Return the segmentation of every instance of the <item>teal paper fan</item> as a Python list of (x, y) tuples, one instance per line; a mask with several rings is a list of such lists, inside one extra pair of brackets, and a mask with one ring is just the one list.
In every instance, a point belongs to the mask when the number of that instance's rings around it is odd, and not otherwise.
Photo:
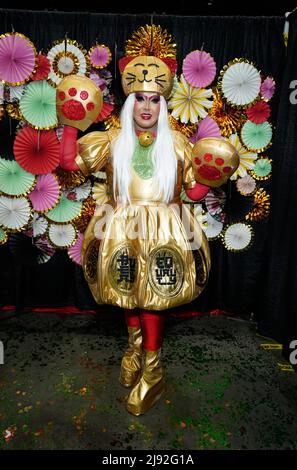
[(260, 124), (256, 124), (251, 121), (247, 120), (243, 126), (241, 132), (241, 138), (243, 143), (248, 150), (253, 151), (259, 153), (263, 151), (271, 144), (272, 134), (272, 125), (268, 122), (264, 122)]
[(56, 99), (56, 90), (48, 84), (49, 83), (45, 80), (31, 82), (27, 85), (24, 96), (20, 100), (20, 109), (24, 118), (30, 125), (36, 129), (48, 130), (49, 129), (57, 126)]
[(6, 232), (4, 229), (0, 228), (0, 245), (5, 244), (7, 242), (8, 238), (7, 230)]
[(0, 157), (0, 192), (12, 196), (19, 196), (28, 194), (32, 190), (35, 183), (36, 178), (34, 174), (28, 172), (21, 167), (16, 161), (12, 161), (6, 160)]
[(45, 214), (48, 219), (54, 222), (59, 223), (64, 223), (72, 221), (80, 215), (82, 207), (82, 202), (69, 200), (66, 196), (62, 193), (60, 200), (56, 207)]

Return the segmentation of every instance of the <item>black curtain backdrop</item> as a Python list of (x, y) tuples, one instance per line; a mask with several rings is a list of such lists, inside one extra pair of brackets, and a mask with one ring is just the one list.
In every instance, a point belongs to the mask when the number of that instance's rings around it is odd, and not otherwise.
[[(121, 100), (119, 75), (116, 65), (118, 58), (122, 56), (126, 39), (140, 26), (153, 22), (167, 28), (177, 44), (178, 60), (181, 72), (182, 59), (191, 51), (202, 47), (216, 59), (218, 71), (234, 57), (245, 57), (253, 61), (264, 73), (276, 78), (277, 92), (271, 103), (272, 109), (272, 120), (276, 127), (273, 145), (266, 154), (273, 159), (273, 183), (269, 182), (262, 185), (272, 195), (272, 210), (270, 219), (254, 224), (255, 237), (253, 246), (244, 253), (229, 253), (219, 241), (211, 242), (212, 268), (208, 286), (201, 296), (187, 307), (200, 311), (222, 310), (238, 315), (249, 316), (252, 312), (256, 314), (261, 333), (285, 342), (289, 331), (297, 336), (295, 315), (297, 286), (296, 267), (296, 245), (295, 236), (290, 229), (293, 222), (296, 187), (295, 143), (297, 139), (297, 107), (289, 103), (289, 83), (297, 74), (297, 64), (293, 54), (296, 41), (296, 14), (291, 14), (290, 42), (287, 57), (283, 39), (284, 17), (212, 16), (184, 16), (137, 14), (111, 14), (79, 12), (52, 12), (9, 10), (0, 9), (0, 34), (13, 30), (23, 33), (33, 41), (39, 50), (47, 51), (53, 40), (64, 38), (66, 31), (69, 38), (77, 40), (88, 49), (96, 40), (110, 46), (114, 56), (111, 70), (115, 77), (115, 91)], [(80, 268), (70, 261), (66, 252), (60, 251), (46, 264), (36, 267), (27, 267), (16, 264), (6, 245), (0, 248), (0, 306), (15, 305), (20, 309), (24, 307), (57, 307), (73, 305), (81, 309), (96, 308)], [(0, 155), (11, 153), (15, 123), (0, 122)], [(3, 130), (6, 126), (10, 139), (3, 141)]]

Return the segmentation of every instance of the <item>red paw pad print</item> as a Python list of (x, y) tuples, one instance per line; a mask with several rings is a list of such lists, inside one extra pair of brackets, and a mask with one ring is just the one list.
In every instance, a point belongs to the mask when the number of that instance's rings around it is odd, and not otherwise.
[[(62, 113), (67, 119), (79, 121), (85, 119), (86, 115), (86, 111), (92, 111), (96, 105), (91, 101), (86, 104), (86, 110), (81, 102), (77, 99), (68, 99), (70, 97), (76, 97), (79, 91), (74, 87), (68, 88), (67, 94), (63, 91), (59, 91), (58, 96), (60, 101), (66, 100), (62, 105), (61, 109)], [(87, 90), (82, 90), (79, 94), (79, 98), (84, 101), (85, 101), (89, 98), (89, 94)]]

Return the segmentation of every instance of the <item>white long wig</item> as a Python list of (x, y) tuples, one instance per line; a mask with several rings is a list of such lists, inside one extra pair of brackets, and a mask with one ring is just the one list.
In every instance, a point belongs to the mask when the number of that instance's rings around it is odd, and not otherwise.
[[(133, 111), (135, 100), (135, 93), (131, 93), (126, 100), (121, 112), (121, 130), (117, 138), (112, 145), (113, 169), (113, 193), (116, 200), (116, 187), (117, 185), (121, 203), (131, 203), (128, 189), (130, 181), (130, 172), (132, 157), (135, 149), (137, 137), (134, 128)], [(152, 151), (152, 160), (154, 164), (155, 171), (155, 175), (158, 181), (159, 191), (157, 197), (161, 198), (162, 202), (168, 203), (173, 197), (177, 171), (177, 160), (174, 149), (172, 132), (169, 126), (166, 100), (161, 95), (160, 100), (160, 111), (158, 121), (157, 136)]]

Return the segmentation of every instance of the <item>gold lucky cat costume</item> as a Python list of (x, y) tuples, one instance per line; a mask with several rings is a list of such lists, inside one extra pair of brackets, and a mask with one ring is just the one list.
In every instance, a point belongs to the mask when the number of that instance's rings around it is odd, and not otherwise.
[[(165, 204), (161, 194), (158, 198), (158, 186), (153, 167), (150, 163), (151, 134), (141, 133), (132, 158), (129, 187), (130, 203), (122, 203), (117, 185), (113, 194), (113, 165), (112, 146), (120, 131), (113, 129), (103, 132), (92, 132), (82, 137), (73, 151), (74, 129), (67, 124), (83, 130), (90, 124), (80, 123), (78, 116), (84, 116), (83, 108), (94, 110), (93, 101), (86, 103), (86, 93), (80, 91), (80, 85), (76, 83), (76, 88), (71, 85), (71, 77), (66, 77), (58, 87), (57, 104), (60, 121), (65, 124), (61, 145), (61, 167), (71, 170), (80, 169), (85, 177), (104, 168), (107, 178), (108, 218), (103, 207), (98, 207), (85, 232), (82, 253), (83, 271), (97, 304), (106, 303), (125, 308), (125, 315), (129, 336), (129, 345), (121, 361), (120, 382), (124, 387), (133, 387), (126, 401), (127, 410), (137, 416), (149, 410), (161, 396), (165, 386), (164, 369), (160, 360), (160, 352), (163, 339), (164, 315), (161, 311), (195, 300), (206, 284), (210, 266), (210, 260), (208, 242), (200, 226), (187, 205), (181, 205), (180, 194), (183, 185), (189, 191), (197, 185), (192, 167), (191, 154), (192, 146), (181, 132), (171, 132), (177, 165), (176, 183), (172, 200)], [(137, 92), (151, 92), (168, 97), (172, 87), (172, 75), (166, 64), (156, 57), (141, 56), (134, 59), (125, 67), (122, 77), (123, 88), (126, 94)], [(84, 97), (85, 101), (67, 107), (67, 102), (74, 94)], [(87, 87), (85, 78), (82, 86)], [(92, 92), (87, 97), (92, 100)]]

